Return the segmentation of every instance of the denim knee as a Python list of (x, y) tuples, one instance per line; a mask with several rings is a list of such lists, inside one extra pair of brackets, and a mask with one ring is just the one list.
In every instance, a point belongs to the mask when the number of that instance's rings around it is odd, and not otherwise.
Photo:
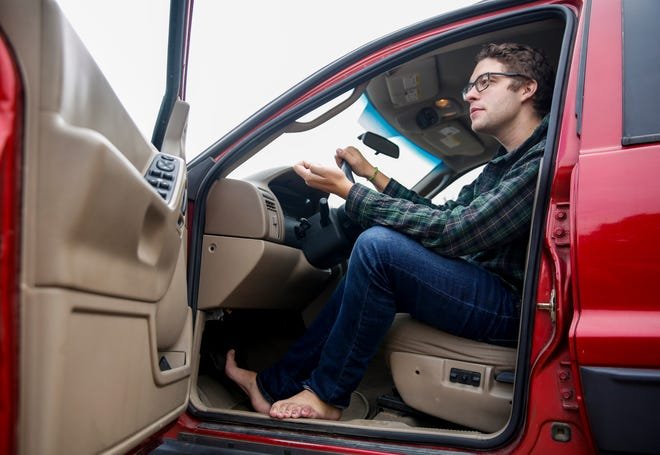
[(353, 254), (364, 255), (373, 258), (389, 250), (392, 246), (396, 245), (397, 240), (403, 235), (389, 228), (381, 226), (375, 226), (370, 228), (369, 228), (360, 234), (353, 248)]

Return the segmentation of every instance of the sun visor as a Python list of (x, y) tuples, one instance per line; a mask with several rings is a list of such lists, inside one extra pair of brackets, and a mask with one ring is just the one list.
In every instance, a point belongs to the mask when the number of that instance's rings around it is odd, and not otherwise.
[(437, 96), (439, 87), (436, 63), (434, 58), (429, 58), (408, 64), (403, 68), (398, 68), (387, 73), (385, 77), (386, 86), (389, 94), (390, 100), (395, 108), (407, 106), (435, 98)]

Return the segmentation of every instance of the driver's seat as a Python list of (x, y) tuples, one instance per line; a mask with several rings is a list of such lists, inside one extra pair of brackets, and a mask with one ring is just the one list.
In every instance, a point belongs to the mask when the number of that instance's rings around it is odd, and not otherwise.
[(402, 399), (409, 407), (448, 421), (486, 432), (495, 432), (504, 427), (510, 416), (516, 355), (516, 349), (479, 342), (450, 335), (415, 320), (406, 314), (398, 314), (384, 344), (387, 361), (390, 367), (395, 385)]

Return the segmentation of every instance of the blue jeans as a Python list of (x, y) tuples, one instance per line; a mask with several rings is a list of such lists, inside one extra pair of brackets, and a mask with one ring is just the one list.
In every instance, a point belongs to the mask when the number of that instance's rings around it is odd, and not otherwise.
[(257, 383), (264, 397), (271, 402), (291, 397), (306, 388), (311, 390), (324, 402), (342, 408), (349, 405), (351, 392), (356, 389), (368, 365), (387, 333), (397, 312), (408, 313), (417, 320), (457, 336), (498, 344), (513, 344), (517, 338), (519, 297), (495, 275), (478, 266), (460, 259), (443, 257), (404, 235), (385, 227), (372, 227), (361, 234), (352, 251), (346, 275), (317, 317), (304, 334), (277, 363), (257, 375)]

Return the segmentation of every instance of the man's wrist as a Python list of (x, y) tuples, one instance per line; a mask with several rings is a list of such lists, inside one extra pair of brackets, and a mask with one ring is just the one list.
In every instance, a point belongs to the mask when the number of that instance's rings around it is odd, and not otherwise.
[(372, 172), (371, 175), (366, 177), (369, 182), (372, 183), (373, 183), (379, 173), (379, 169), (378, 167), (374, 167)]
[(338, 190), (334, 193), (338, 196), (346, 200), (350, 191), (354, 184), (347, 180), (337, 189)]

